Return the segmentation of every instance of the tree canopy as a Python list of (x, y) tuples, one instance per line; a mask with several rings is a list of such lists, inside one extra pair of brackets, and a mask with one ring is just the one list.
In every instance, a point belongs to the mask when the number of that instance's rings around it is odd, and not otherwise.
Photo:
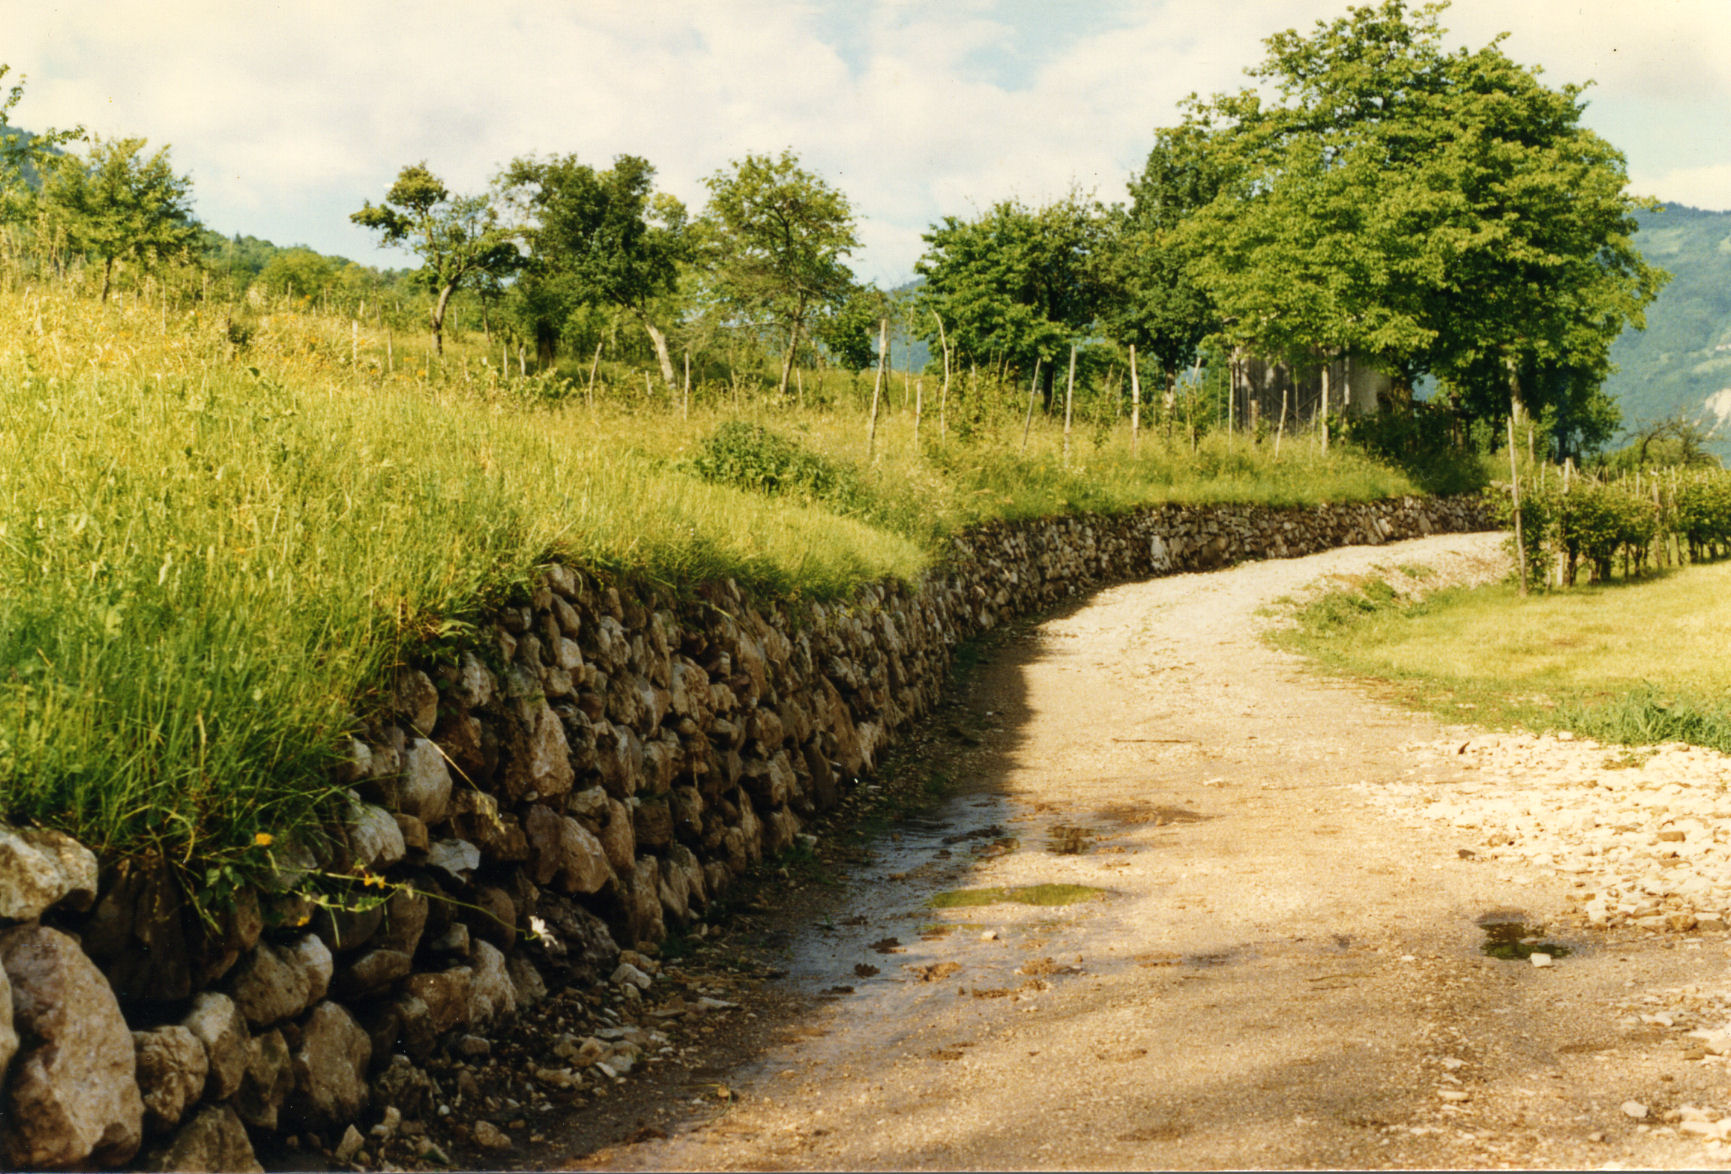
[(128, 257), (147, 267), (169, 257), (189, 255), (201, 232), (189, 206), (190, 178), (174, 173), (166, 145), (145, 158), (143, 138), (95, 139), (85, 158), (65, 154), (53, 158), (44, 182), (43, 199), (54, 220), (63, 228), (72, 247), (100, 258), (103, 264), (102, 301), (109, 296), (115, 262)]
[(846, 195), (800, 165), (796, 155), (784, 150), (779, 157), (749, 155), (704, 180), (711, 194), (700, 224), (703, 254), (716, 296), (731, 312), (786, 337), (778, 393), (785, 397), (795, 352), (809, 319), (819, 307), (845, 302), (856, 286), (845, 260), (859, 246), (853, 209)]
[(443, 354), (443, 323), (451, 295), (457, 290), (478, 281), (486, 275), (512, 272), (520, 264), (520, 254), (510, 231), (501, 222), (493, 202), (486, 196), (456, 196), (422, 163), (404, 166), (380, 206), (369, 201), (349, 218), (356, 223), (379, 232), (385, 245), (408, 245), (423, 261), (421, 277), (436, 294), (430, 313), (435, 352)]
[(1114, 209), (1111, 235), (1103, 264), (1103, 316), (1107, 329), (1117, 341), (1136, 346), (1159, 362), (1170, 394), (1179, 371), (1193, 362), (1203, 341), (1218, 328), (1214, 301), (1197, 278), (1195, 260), (1186, 250), (1179, 230), (1187, 218), (1216, 197), (1220, 184), (1217, 168), (1206, 150), (1206, 140), (1188, 128), (1159, 132), (1142, 174), (1130, 182), (1131, 203), (1127, 209)]
[(1625, 160), (1615, 149), (1581, 124), (1583, 87), (1549, 88), (1501, 50), (1501, 37), (1479, 50), (1444, 51), (1437, 3), (1409, 10), (1404, 0), (1383, 0), (1316, 27), (1308, 37), (1292, 29), (1267, 39), (1268, 57), (1249, 72), (1262, 86), (1188, 102), (1179, 135), (1202, 139), (1220, 190), (1181, 227), (1199, 281), (1218, 306), (1221, 336), (1234, 344), (1294, 359), (1352, 349), (1372, 355), (1408, 379), (1428, 371), (1469, 415), (1493, 417), (1506, 408), (1510, 379), (1530, 372), (1529, 400), (1597, 384), (1606, 371), (1608, 348), (1626, 323), (1638, 325), (1665, 276), (1644, 262), (1631, 241), (1639, 202), (1625, 193)]
[[(1001, 202), (971, 222), (950, 215), (923, 236), (928, 248), (914, 268), (925, 280), (920, 296), (926, 319), (915, 322), (921, 335), (936, 343), (943, 334), (957, 355), (1024, 373), (1043, 360), (1047, 404), (1051, 402), (1052, 375), (1059, 357), (1091, 328), (1101, 304), (1102, 289), (1097, 268), (1108, 225), (1100, 206), (1090, 199), (1074, 194), (1036, 210), (1016, 201)], [(944, 322), (942, 332), (930, 316), (933, 312)]]
[(686, 209), (675, 197), (654, 191), (655, 168), (639, 156), (619, 155), (612, 168), (601, 172), (569, 155), (540, 160), (524, 157), (511, 163), (502, 180), (529, 218), (523, 236), (529, 247), (534, 298), (561, 307), (560, 293), (579, 303), (610, 305), (627, 311), (638, 321), (653, 342), (664, 381), (671, 387), (675, 378), (664, 331), (655, 321), (654, 304), (677, 288), (681, 265), (689, 253)]
[[(23, 98), (25, 78), (21, 77), (6, 90), (4, 98), (0, 100), (0, 225), (18, 219), (31, 202), (33, 190), (40, 184), (42, 170), (65, 144), (85, 138), (83, 129), (49, 130), (33, 134), (11, 124), (12, 113)], [(8, 65), (0, 63), (0, 85), (11, 71)]]

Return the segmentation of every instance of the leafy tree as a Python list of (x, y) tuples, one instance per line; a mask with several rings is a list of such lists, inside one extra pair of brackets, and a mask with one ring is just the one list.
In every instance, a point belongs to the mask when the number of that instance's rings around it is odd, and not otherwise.
[(189, 255), (201, 232), (188, 203), (191, 178), (174, 174), (167, 145), (145, 158), (145, 138), (94, 139), (85, 159), (67, 155), (54, 157), (45, 178), (43, 197), (51, 216), (63, 227), (73, 248), (101, 259), (103, 266), (102, 302), (110, 292), (115, 262), (127, 257), (148, 268), (169, 257)]
[(1718, 468), (1722, 462), (1706, 448), (1713, 438), (1713, 430), (1701, 422), (1678, 413), (1660, 420), (1644, 422), (1630, 430), (1628, 446), (1605, 456), (1602, 463), (1607, 467), (1627, 471), (1634, 471), (1652, 466)]
[[(20, 219), (33, 198), (33, 191), (40, 183), (42, 169), (67, 143), (85, 138), (83, 129), (51, 130), (34, 134), (12, 126), (11, 114), (23, 97), (25, 79), (21, 77), (7, 89), (4, 99), (0, 99), (0, 225)], [(0, 63), (0, 85), (11, 71), (9, 66)]]
[(893, 314), (890, 296), (869, 283), (854, 288), (844, 299), (829, 304), (812, 322), (812, 334), (839, 367), (856, 372), (875, 365), (878, 359), (879, 324)]
[(617, 156), (611, 169), (600, 172), (567, 154), (543, 161), (529, 158), (515, 160), (502, 179), (531, 221), (525, 231), (535, 277), (533, 293), (522, 304), (539, 312), (535, 327), (539, 353), (550, 355), (550, 325), (569, 315), (569, 301), (615, 306), (629, 313), (650, 337), (665, 384), (672, 387), (675, 377), (665, 333), (655, 320), (656, 303), (675, 291), (688, 250), (686, 209), (675, 197), (654, 191), (655, 169), (644, 159), (629, 155)]
[[(950, 216), (922, 236), (928, 247), (914, 268), (926, 280), (919, 296), (926, 315), (917, 328), (929, 342), (938, 343), (946, 336), (956, 355), (1005, 364), (1016, 372), (1029, 371), (1037, 360), (1043, 361), (1045, 402), (1051, 407), (1057, 362), (1073, 341), (1090, 329), (1103, 299), (1098, 267), (1108, 223), (1097, 203), (1076, 194), (1037, 210), (1014, 201), (1002, 202), (972, 222)], [(941, 332), (931, 313), (943, 320)]]
[(316, 298), (327, 291), (336, 281), (339, 263), (306, 247), (296, 247), (279, 251), (264, 265), (257, 278), (258, 283), (273, 293), (300, 298)]
[(429, 313), (435, 352), (441, 355), (443, 325), (450, 298), (458, 289), (473, 285), (484, 276), (514, 272), (521, 260), (512, 232), (501, 224), (492, 200), (486, 196), (456, 196), (421, 163), (404, 166), (380, 206), (368, 202), (349, 219), (380, 234), (386, 245), (407, 245), (423, 260), (419, 277), (435, 294)]
[(1132, 202), (1127, 210), (1114, 210), (1114, 221), (1102, 268), (1105, 283), (1103, 320), (1116, 341), (1134, 345), (1158, 361), (1165, 377), (1168, 398), (1172, 397), (1178, 372), (1193, 363), (1203, 341), (1218, 327), (1214, 303), (1197, 278), (1195, 259), (1185, 250), (1179, 231), (1185, 220), (1216, 197), (1221, 183), (1206, 149), (1206, 140), (1187, 127), (1159, 131), (1142, 174), (1130, 183)]
[(1372, 353), (1408, 378), (1430, 370), (1471, 417), (1497, 418), (1524, 369), (1575, 374), (1547, 381), (1553, 391), (1578, 387), (1578, 377), (1603, 378), (1608, 347), (1626, 322), (1637, 324), (1664, 277), (1644, 263), (1630, 241), (1638, 202), (1626, 195), (1623, 157), (1581, 124), (1580, 86), (1550, 90), (1501, 51), (1501, 38), (1481, 50), (1443, 51), (1436, 3), (1409, 12), (1404, 0), (1384, 0), (1318, 26), (1308, 37), (1291, 30), (1267, 39), (1268, 59), (1250, 71), (1273, 96), (1249, 89), (1188, 104), (1184, 132), (1205, 138), (1221, 192), (1184, 225), (1203, 285), (1216, 301), (1227, 340), (1291, 358), (1354, 349)]
[(704, 180), (711, 196), (700, 224), (703, 250), (717, 298), (733, 313), (786, 338), (778, 392), (784, 397), (802, 332), (817, 309), (845, 301), (856, 285), (844, 259), (859, 246), (854, 215), (847, 196), (801, 166), (790, 150), (777, 157), (751, 154)]

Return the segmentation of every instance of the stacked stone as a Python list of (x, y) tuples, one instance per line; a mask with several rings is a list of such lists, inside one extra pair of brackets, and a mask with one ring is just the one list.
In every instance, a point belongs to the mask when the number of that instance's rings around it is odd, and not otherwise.
[[(843, 603), (756, 602), (730, 583), (702, 585), (689, 595), (602, 581), (556, 564), (484, 627), (478, 645), (449, 663), (404, 667), (380, 716), (348, 746), (336, 780), (349, 794), (340, 820), (304, 845), (273, 844), (276, 873), (261, 890), (236, 893), (212, 929), (188, 908), (168, 867), (149, 860), (120, 861), (98, 880), (92, 855), (57, 832), (21, 831), (0, 840), (0, 933), (0, 1155), (12, 1169), (144, 1162), (156, 1168), (256, 1169), (249, 1137), (282, 1131), (334, 1137), (378, 1104), (411, 1111), (432, 1083), (418, 1066), (451, 1034), (481, 1030), (554, 986), (605, 981), (627, 947), (648, 946), (690, 921), (755, 862), (792, 846), (808, 818), (834, 805), (895, 733), (936, 705), (956, 643), (1104, 582), (1484, 525), (1473, 501), (1409, 500), (1311, 509), (1175, 506), (1112, 518), (1074, 517), (982, 526), (954, 540), (943, 563), (921, 585), (871, 584)], [(351, 878), (342, 900), (313, 900), (335, 878)]]

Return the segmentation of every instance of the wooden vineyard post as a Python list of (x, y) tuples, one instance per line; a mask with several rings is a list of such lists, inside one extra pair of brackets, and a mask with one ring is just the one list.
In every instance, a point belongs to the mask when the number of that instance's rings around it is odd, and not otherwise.
[(884, 379), (885, 363), (887, 356), (887, 318), (880, 320), (880, 335), (879, 356), (875, 378), (868, 432), (868, 464), (875, 457), (875, 434), (877, 423), (880, 396)]
[(951, 376), (951, 363), (950, 352), (947, 342), (947, 334), (941, 318), (934, 309), (932, 314), (938, 325), (940, 332), (940, 339), (944, 360), (944, 378), (940, 398), (940, 441), (947, 441), (947, 400)]
[(1508, 430), (1511, 470), (1511, 493), (1515, 532), (1516, 550), (1520, 573), (1520, 591), (1523, 596), (1529, 593), (1528, 574), (1528, 562), (1524, 545), (1523, 523), (1516, 451), (1516, 435), (1514, 421), (1514, 412), (1518, 404), (1512, 399)]
[(1025, 453), (1028, 444), (1035, 399), (1038, 385), (1041, 360), (1037, 356), (1033, 376), (1030, 385), (1029, 397), (1022, 441), (1022, 448)]
[(1329, 445), (1329, 423), (1328, 418), (1330, 383), (1330, 363), (1325, 356), (1321, 372), (1319, 415), (1320, 421), (1320, 449), (1323, 456), (1327, 456)]
[(1069, 366), (1065, 402), (1065, 417), (1063, 439), (1063, 458), (1067, 466), (1069, 459), (1072, 421), (1073, 393), (1077, 346), (1073, 344), (1070, 350)]
[(1138, 455), (1141, 399), (1139, 377), (1137, 367), (1135, 346), (1131, 343), (1129, 350), (1130, 373), (1132, 386), (1132, 452), (1133, 458)]
[(597, 344), (590, 371), (587, 386), (586, 395), (588, 406), (593, 411), (595, 404), (594, 391), (600, 357), (605, 339), (600, 339)]
[(1288, 389), (1283, 385), (1282, 390), (1282, 403), (1280, 417), (1277, 423), (1277, 430), (1274, 454), (1274, 458), (1278, 461), (1285, 421), (1287, 415), (1288, 399)]

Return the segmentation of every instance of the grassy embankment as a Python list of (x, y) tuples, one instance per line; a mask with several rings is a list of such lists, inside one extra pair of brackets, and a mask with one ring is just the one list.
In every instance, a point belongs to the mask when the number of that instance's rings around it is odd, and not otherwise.
[[(1162, 501), (1232, 500), (1284, 504), (1374, 498), (1414, 491), (1404, 475), (1339, 448), (1324, 462), (1313, 445), (1288, 435), (1280, 460), (1244, 439), (1146, 440), (1133, 460), (1125, 427), (1079, 426), (1066, 463), (1059, 426), (1039, 420), (1024, 454), (1019, 413), (982, 424), (942, 442), (930, 408), (916, 452), (910, 414), (891, 393), (870, 465), (858, 405), (803, 411), (701, 386), (690, 406), (641, 393), (641, 372), (624, 371), (620, 390), (551, 402), (546, 381), (501, 378), (480, 343), (451, 340), (442, 366), (410, 346), (337, 321), (284, 312), (265, 318), (238, 348), (218, 312), (176, 312), (133, 300), (107, 307), (53, 290), (0, 293), (0, 817), (55, 824), (110, 852), (153, 850), (196, 866), (249, 865), (255, 836), (292, 834), (328, 796), (327, 756), (402, 656), (428, 641), (463, 640), (466, 626), (551, 558), (676, 585), (730, 575), (759, 593), (832, 598), (879, 576), (918, 577), (951, 532), (981, 520), (1081, 511), (1114, 512)], [(726, 418), (767, 422), (837, 476), (817, 493), (768, 495), (700, 479), (690, 459)]]
[(1679, 740), (1731, 752), (1731, 609), (1731, 562), (1689, 565), (1644, 579), (1619, 579), (1570, 591), (1521, 597), (1512, 582), (1473, 589), (1447, 589), (1416, 599), (1400, 595), (1381, 577), (1321, 596), (1298, 609), (1299, 626), (1275, 637), (1335, 672), (1387, 682), (1397, 699), (1451, 720), (1536, 731), (1566, 730), (1605, 741), (1635, 745)]

